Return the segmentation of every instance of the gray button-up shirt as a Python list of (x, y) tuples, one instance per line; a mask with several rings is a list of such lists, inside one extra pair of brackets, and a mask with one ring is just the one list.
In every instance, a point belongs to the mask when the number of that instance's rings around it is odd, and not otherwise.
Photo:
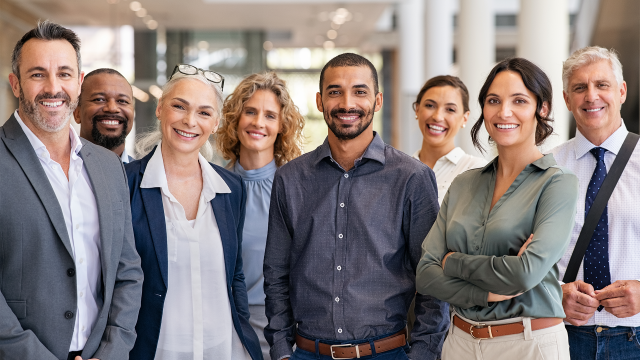
[[(417, 285), (420, 292), (433, 295), (452, 304), (458, 313), (467, 318), (478, 321), (501, 320), (516, 317), (550, 317), (565, 318), (562, 303), (562, 290), (558, 281), (558, 268), (556, 264), (567, 248), (574, 222), (578, 192), (578, 179), (570, 170), (556, 165), (553, 155), (548, 154), (525, 167), (491, 210), (491, 204), (495, 187), (497, 158), (482, 169), (469, 170), (456, 178), (446, 194), (436, 222), (423, 243), (424, 255), (418, 267)], [(487, 303), (488, 292), (505, 295), (523, 294), (511, 299), (499, 302)], [(518, 251), (532, 233), (534, 238), (522, 255), (518, 257)], [(441, 266), (441, 260), (450, 250), (455, 252), (446, 261), (444, 271)]]
[[(408, 308), (415, 293), (415, 270), (421, 254), (421, 244), (436, 218), (438, 207), (435, 176), (428, 167), (384, 143), (377, 134), (362, 157), (355, 161), (355, 166), (347, 172), (332, 159), (328, 142), (283, 166), (276, 172), (271, 201), (267, 242), (264, 264), (266, 312), (270, 322), (264, 333), (271, 346), (271, 358), (278, 359), (291, 354), (295, 331), (315, 339), (340, 340), (361, 340), (396, 332), (405, 327)], [(429, 296), (418, 295), (416, 299), (416, 322), (413, 329), (410, 356), (415, 359), (435, 359), (439, 355), (449, 321), (447, 304)]]

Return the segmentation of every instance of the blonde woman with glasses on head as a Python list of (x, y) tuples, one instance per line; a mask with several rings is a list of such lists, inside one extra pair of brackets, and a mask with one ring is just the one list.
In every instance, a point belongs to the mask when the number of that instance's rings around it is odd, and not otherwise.
[(228, 168), (241, 176), (247, 189), (246, 218), (243, 234), (243, 251), (244, 271), (248, 290), (250, 321), (260, 340), (263, 356), (269, 360), (269, 347), (263, 335), (263, 331), (268, 322), (265, 313), (265, 296), (263, 288), (263, 262), (266, 242), (271, 191), (276, 169), (301, 154), (302, 134), (304, 119), (293, 102), (286, 87), (286, 83), (273, 72), (254, 74), (247, 76), (226, 99), (223, 109), (224, 121), (216, 136), (218, 148), (225, 158), (230, 161)]
[(245, 212), (246, 191), (240, 177), (206, 160), (212, 156), (212, 147), (208, 140), (217, 130), (221, 118), (223, 77), (211, 71), (199, 69), (190, 65), (178, 65), (164, 89), (155, 111), (160, 124), (159, 129), (138, 140), (137, 149), (144, 157), (127, 165), (126, 169), (131, 196), (132, 220), (137, 250), (141, 257), (144, 279), (141, 308), (136, 327), (137, 337), (135, 345), (130, 354), (130, 359), (173, 360), (262, 359), (257, 337), (250, 325), (246, 289), (242, 267), (241, 244)]

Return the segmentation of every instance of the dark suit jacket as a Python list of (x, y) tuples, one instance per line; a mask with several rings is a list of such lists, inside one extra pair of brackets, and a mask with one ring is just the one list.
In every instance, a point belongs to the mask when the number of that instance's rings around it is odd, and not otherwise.
[[(156, 148), (143, 158), (125, 165), (130, 190), (131, 208), (136, 246), (142, 260), (142, 266), (145, 276), (142, 297), (142, 305), (136, 327), (138, 335), (135, 345), (130, 354), (130, 359), (143, 360), (154, 360), (160, 331), (164, 302), (167, 293), (168, 263), (166, 225), (160, 188), (140, 188), (146, 167)], [(241, 341), (253, 359), (262, 359), (261, 351), (258, 338), (249, 323), (248, 299), (242, 266), (241, 245), (245, 214), (246, 194), (243, 182), (240, 177), (218, 166), (210, 164), (231, 189), (231, 193), (216, 194), (211, 203), (222, 241), (226, 270), (227, 288), (234, 327)]]
[[(54, 191), (32, 146), (16, 119), (12, 116), (0, 129), (0, 360), (45, 359), (67, 359), (76, 318), (77, 298), (75, 266), (71, 245), (62, 211)], [(127, 359), (136, 337), (134, 328), (140, 304), (143, 276), (138, 255), (135, 250), (125, 172), (119, 158), (112, 152), (81, 139), (83, 145), (80, 154), (92, 186), (97, 204), (100, 230), (100, 256), (102, 275), (102, 296), (98, 304), (98, 318), (82, 353), (83, 359), (93, 358), (118, 360)]]

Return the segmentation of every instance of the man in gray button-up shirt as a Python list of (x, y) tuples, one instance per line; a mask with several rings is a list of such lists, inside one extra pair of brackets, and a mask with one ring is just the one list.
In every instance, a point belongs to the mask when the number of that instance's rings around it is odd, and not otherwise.
[[(270, 208), (269, 227), (264, 265), (267, 325), (265, 336), (271, 347), (271, 359), (278, 360), (291, 356), (296, 332), (304, 338), (330, 344), (365, 342), (389, 336), (405, 328), (407, 311), (415, 292), (415, 270), (421, 254), (421, 244), (436, 218), (438, 207), (435, 176), (428, 167), (384, 143), (372, 128), (373, 115), (382, 107), (382, 95), (378, 90), (376, 70), (369, 61), (355, 54), (343, 54), (328, 62), (321, 74), (317, 105), (322, 112), (330, 130), (323, 145), (280, 168), (275, 175)], [(411, 336), (411, 347), (400, 347), (378, 354), (378, 359), (395, 359), (404, 351), (412, 359), (438, 359), (449, 322), (447, 304), (428, 296), (418, 294), (416, 298), (416, 320)], [(303, 358), (307, 355), (299, 343), (295, 358)]]

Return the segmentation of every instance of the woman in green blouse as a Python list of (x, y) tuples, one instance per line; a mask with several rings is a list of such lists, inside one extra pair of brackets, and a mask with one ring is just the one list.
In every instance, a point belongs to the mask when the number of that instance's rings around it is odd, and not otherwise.
[(568, 170), (558, 166), (551, 154), (543, 155), (538, 147), (552, 132), (549, 115), (552, 109), (552, 90), (550, 81), (541, 69), (526, 59), (512, 57), (497, 64), (490, 73), (479, 94), (482, 115), (472, 128), (472, 138), (476, 147), (483, 150), (478, 141), (478, 132), (483, 123), (499, 154), (486, 167), (467, 171), (456, 178), (446, 194), (436, 221), (423, 244), (423, 256), (417, 268), (417, 292), (449, 302), (454, 308), (451, 327), (443, 348), (442, 359), (569, 359), (569, 346), (563, 322), (562, 293), (558, 280), (557, 262), (566, 250), (573, 226), (578, 192), (577, 178)]

